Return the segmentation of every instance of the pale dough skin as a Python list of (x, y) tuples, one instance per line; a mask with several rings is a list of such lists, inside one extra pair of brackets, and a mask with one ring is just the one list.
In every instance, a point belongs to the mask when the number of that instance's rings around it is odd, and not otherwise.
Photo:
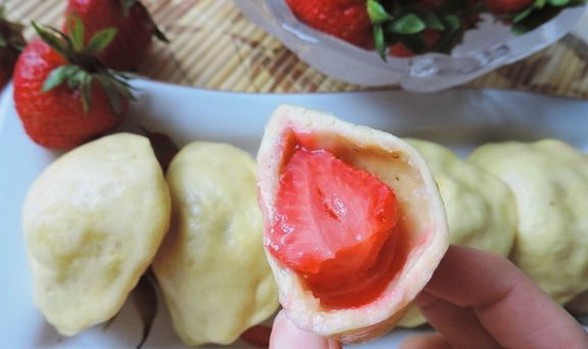
[[(513, 195), (505, 184), (496, 177), (481, 169), (459, 158), (450, 150), (440, 145), (427, 141), (412, 139), (404, 139), (411, 145), (417, 149), (426, 160), (438, 185), (446, 209), (449, 228), (449, 243), (490, 251), (504, 256), (508, 256), (513, 245), (516, 232), (517, 222), (516, 208)], [(427, 323), (416, 308), (411, 308), (398, 326), (413, 327)]]
[(172, 196), (172, 223), (171, 228), (153, 264), (153, 268), (171, 315), (176, 332), (186, 344), (195, 346), (207, 343), (229, 344), (235, 341), (246, 329), (263, 321), (272, 315), (278, 308), (277, 288), (264, 254), (262, 239), (263, 224), (260, 210), (257, 204), (255, 180), (256, 163), (249, 154), (231, 145), (218, 143), (195, 142), (184, 146), (172, 161), (166, 176)]
[(354, 343), (368, 341), (381, 336), (393, 328), (428, 281), (448, 247), (447, 223), (442, 201), (432, 175), (420, 154), (402, 140), (388, 133), (348, 123), (322, 112), (284, 105), (276, 110), (267, 124), (258, 154), (258, 181), (260, 200), (265, 222), (265, 234), (269, 234), (274, 212), (274, 199), (277, 191), (284, 156), (288, 151), (288, 142), (284, 137), (291, 129), (299, 133), (315, 135), (316, 147), (336, 153), (347, 163), (370, 172), (392, 188), (396, 195), (402, 215), (400, 221), (407, 235), (409, 253), (405, 265), (389, 284), (380, 297), (370, 303), (357, 307), (338, 309), (323, 308), (318, 300), (303, 284), (297, 274), (272, 257), (270, 252), (266, 253), (279, 287), (281, 303), (289, 319), (300, 328), (323, 336), (335, 338), (347, 343)]
[(564, 143), (554, 140), (545, 140), (533, 143), (507, 142), (482, 146), (473, 152), (470, 157), (471, 162), (501, 178), (511, 189), (515, 197), (518, 215), (518, 233), (511, 257), (512, 261), (530, 277), (558, 303), (564, 304), (588, 288), (588, 196), (588, 160), (584, 154)]
[(171, 208), (170, 196), (163, 174), (147, 138), (130, 134), (114, 134), (83, 145), (65, 154), (49, 165), (33, 184), (28, 193), (23, 209), (23, 224), (29, 261), (32, 269), (34, 300), (47, 320), (63, 335), (74, 335), (91, 326), (107, 321), (117, 313), (131, 291), (150, 264), (168, 228)]

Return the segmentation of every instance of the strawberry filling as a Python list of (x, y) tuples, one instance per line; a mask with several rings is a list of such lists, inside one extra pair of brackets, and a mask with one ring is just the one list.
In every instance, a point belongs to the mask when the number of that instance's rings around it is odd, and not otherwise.
[(274, 257), (300, 275), (306, 286), (321, 302), (323, 306), (333, 308), (353, 307), (368, 303), (378, 298), (404, 263), (405, 251), (402, 230), (399, 223), (399, 210), (396, 198), (392, 189), (368, 171), (351, 166), (324, 149), (309, 149), (294, 143), (291, 153), (283, 166), (275, 203), (276, 210), (267, 242), (270, 251)]

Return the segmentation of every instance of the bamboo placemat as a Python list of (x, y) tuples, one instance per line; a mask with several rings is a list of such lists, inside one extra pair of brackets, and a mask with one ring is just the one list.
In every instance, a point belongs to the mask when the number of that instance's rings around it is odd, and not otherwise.
[[(280, 92), (330, 92), (363, 90), (368, 88), (342, 82), (319, 73), (301, 61), (277, 41), (243, 17), (231, 0), (142, 0), (171, 41), (170, 45), (156, 43), (138, 72), (153, 79), (181, 85), (228, 91), (269, 93)], [(568, 97), (588, 99), (588, 56), (584, 44), (565, 39), (521, 61), (501, 68), (468, 83), (465, 87), (484, 88), (494, 88), (529, 91)], [(8, 17), (27, 24), (32, 20), (58, 27), (61, 23), (65, 0), (4, 0)], [(29, 38), (33, 36), (29, 27), (24, 34)]]

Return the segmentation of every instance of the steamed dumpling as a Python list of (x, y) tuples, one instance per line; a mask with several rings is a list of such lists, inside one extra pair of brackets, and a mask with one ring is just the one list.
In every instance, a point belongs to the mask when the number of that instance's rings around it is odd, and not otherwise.
[(515, 197), (518, 216), (518, 232), (514, 248), (511, 254), (512, 261), (529, 276), (558, 303), (563, 304), (588, 288), (588, 221), (586, 217), (588, 210), (588, 161), (584, 154), (564, 143), (554, 140), (544, 140), (532, 143), (509, 142), (484, 145), (473, 152), (470, 158), (471, 162), (497, 176), (509, 186)]
[(410, 139), (406, 141), (418, 150), (427, 162), (439, 187), (446, 210), (449, 228), (450, 243), (457, 244), (489, 251), (507, 256), (511, 250), (515, 237), (517, 222), (516, 208), (513, 195), (508, 187), (500, 179), (461, 159), (448, 149), (440, 145), (431, 142)]
[(162, 171), (147, 138), (129, 134), (114, 134), (83, 145), (58, 158), (39, 176), (30, 189), (23, 208), (23, 225), (33, 277), (34, 295), (35, 301), (48, 321), (63, 335), (73, 335), (93, 325), (109, 320), (118, 312), (125, 300), (153, 259), (168, 227), (171, 207), (169, 194)]
[[(514, 198), (508, 187), (496, 177), (461, 159), (448, 149), (440, 145), (423, 140), (407, 139), (406, 141), (420, 152), (427, 162), (439, 187), (446, 211), (449, 228), (449, 243), (495, 252), (504, 256), (508, 256), (514, 241), (517, 219)], [(412, 327), (423, 324), (427, 321), (420, 315), (417, 309), (410, 310), (400, 323), (401, 326)]]
[[(264, 236), (266, 253), (280, 290), (280, 301), (289, 319), (301, 329), (349, 343), (372, 340), (392, 329), (428, 281), (448, 247), (447, 223), (440, 195), (429, 170), (419, 153), (399, 138), (381, 131), (348, 123), (322, 112), (291, 106), (280, 106), (268, 121), (258, 154), (258, 181), (260, 200), (265, 221)], [(379, 224), (387, 221), (387, 212), (396, 206), (399, 218), (394, 228), (378, 230)], [(327, 279), (336, 279), (335, 288), (331, 282), (315, 277), (322, 270), (334, 270), (333, 274), (323, 273)], [(390, 190), (394, 192), (396, 204), (384, 204)], [(375, 203), (374, 191), (384, 199)], [(384, 232), (392, 232), (387, 238)]]
[(183, 147), (172, 161), (168, 169), (166, 177), (170, 188), (173, 203), (171, 228), (153, 264), (153, 268), (171, 315), (176, 332), (186, 344), (195, 346), (207, 343), (228, 344), (233, 342), (248, 328), (265, 320), (275, 312), (278, 306), (276, 286), (264, 254), (262, 240), (262, 216), (256, 200), (255, 172), (256, 164), (249, 154), (228, 144), (196, 142)]

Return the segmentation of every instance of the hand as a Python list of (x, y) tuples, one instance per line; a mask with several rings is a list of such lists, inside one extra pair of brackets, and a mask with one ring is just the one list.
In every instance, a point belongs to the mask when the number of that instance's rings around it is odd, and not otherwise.
[[(451, 246), (426, 287), (416, 299), (416, 304), (428, 321), (439, 333), (409, 337), (402, 345), (402, 349), (441, 348), (567, 348), (588, 348), (588, 336), (582, 327), (561, 307), (555, 303), (528, 278), (506, 258), (486, 252), (463, 247)], [(270, 348), (289, 349), (287, 348), (326, 349), (340, 348), (340, 344), (333, 341), (298, 329), (288, 321), (282, 311), (276, 318), (270, 342)]]

